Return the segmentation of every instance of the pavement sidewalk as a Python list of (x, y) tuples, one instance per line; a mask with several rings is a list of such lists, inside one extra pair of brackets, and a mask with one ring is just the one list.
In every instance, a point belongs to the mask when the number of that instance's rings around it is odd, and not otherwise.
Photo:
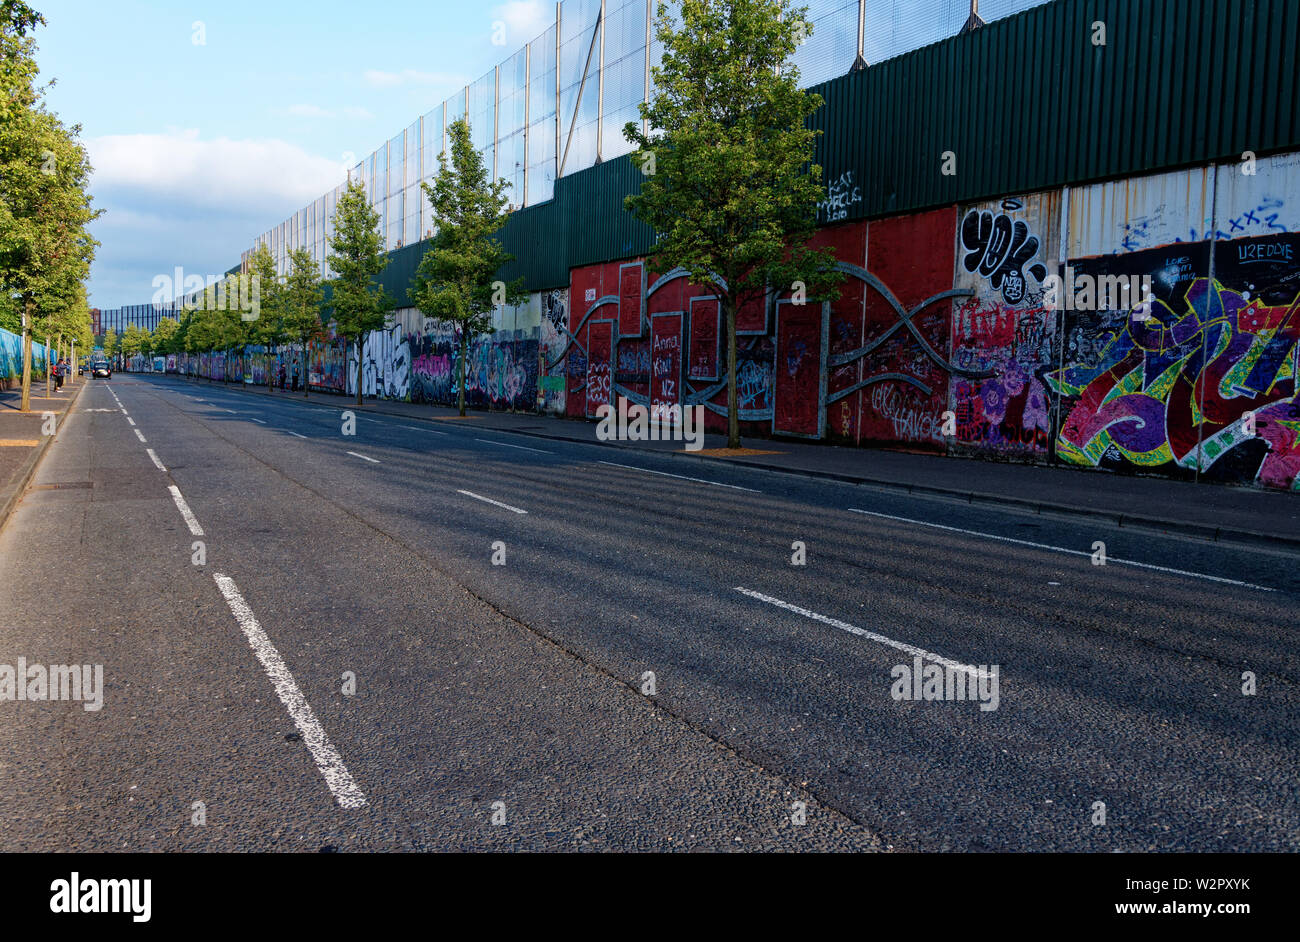
[(35, 381), (31, 385), (29, 413), (20, 413), (21, 387), (15, 384), (13, 388), (0, 391), (0, 528), (4, 525), (12, 508), (21, 497), (45, 450), (55, 435), (48, 434), (47, 415), (53, 413), (55, 434), (77, 400), (89, 377), (70, 377), (65, 380), (62, 391), (53, 391), (47, 398), (45, 380)]
[[(746, 438), (744, 453), (732, 455), (725, 452), (725, 435), (706, 435), (702, 452), (685, 452), (681, 442), (599, 442), (594, 423), (531, 413), (472, 411), (462, 420), (454, 408), (368, 398), (361, 410), (417, 420), (459, 423), (542, 438), (664, 453), (686, 461), (736, 464), (977, 503), (998, 504), (1040, 514), (1105, 520), (1119, 526), (1173, 533), (1209, 540), (1300, 550), (1300, 493), (1208, 483), (1195, 483), (1085, 469), (1040, 466), (776, 439)], [(165, 380), (227, 389), (256, 395), (302, 399), (302, 394), (170, 376)], [(344, 409), (357, 409), (353, 398), (314, 392), (308, 402)]]

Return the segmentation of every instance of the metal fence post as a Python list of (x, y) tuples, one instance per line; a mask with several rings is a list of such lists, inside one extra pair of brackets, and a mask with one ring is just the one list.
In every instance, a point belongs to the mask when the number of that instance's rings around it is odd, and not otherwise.
[(978, 0), (971, 0), (969, 17), (961, 29), (960, 33), (968, 33), (987, 24), (981, 17), (978, 12)]
[(858, 71), (866, 68), (868, 64), (865, 58), (865, 22), (866, 0), (858, 0), (857, 47), (857, 55), (850, 71)]
[(604, 90), (605, 46), (606, 0), (601, 0), (600, 12), (597, 27), (600, 31), (600, 55), (598, 67), (597, 86), (598, 107), (596, 141), (596, 164), (600, 164), (603, 158), (604, 106)]

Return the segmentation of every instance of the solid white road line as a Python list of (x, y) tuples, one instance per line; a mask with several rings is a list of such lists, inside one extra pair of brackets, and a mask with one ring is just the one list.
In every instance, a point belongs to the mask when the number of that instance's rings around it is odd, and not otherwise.
[(169, 490), (177, 507), (193, 535), (198, 536), (204, 536), (203, 530), (178, 489), (175, 485), (170, 485)]
[(490, 499), (466, 490), (458, 490), (459, 493), (487, 503), (513, 512), (522, 515), (529, 513), (527, 511), (519, 508)]
[(341, 807), (353, 810), (366, 805), (366, 798), (345, 766), (340, 755), (331, 742), (279, 653), (257, 620), (232, 579), (214, 572), (214, 578), (236, 619), (308, 748), (325, 781)]
[(285, 430), (290, 434), (301, 439), (305, 439), (308, 437), (306, 436), (291, 430)]
[[(1065, 554), (1090, 557), (1093, 553), (986, 533), (854, 508), (847, 508), (850, 512), (922, 526)], [(1233, 585), (1268, 592), (1277, 591), (1272, 588), (1233, 579), (1128, 560), (1107, 555), (1106, 564), (1113, 563)]]
[(474, 438), (475, 441), (508, 447), (540, 453), (547, 454), (554, 454), (554, 452), (534, 448), (478, 438)]
[(152, 448), (146, 449), (146, 450), (150, 458), (159, 470), (165, 472), (167, 470)]
[(142, 443), (147, 442), (145, 438), (139, 430), (138, 428), (133, 429), (137, 437)]
[(348, 454), (372, 463), (382, 463), (378, 460), (352, 451), (348, 451), (347, 454)]
[(600, 460), (600, 463), (612, 466), (654, 474), (727, 488), (734, 489), (756, 493), (760, 493), (757, 489), (727, 484), (649, 469)]
[(764, 594), (742, 587), (735, 587), (735, 590), (747, 596), (829, 625), (853, 634), (951, 669), (979, 677), (984, 673), (976, 667), (954, 661), (920, 648), (821, 614)]

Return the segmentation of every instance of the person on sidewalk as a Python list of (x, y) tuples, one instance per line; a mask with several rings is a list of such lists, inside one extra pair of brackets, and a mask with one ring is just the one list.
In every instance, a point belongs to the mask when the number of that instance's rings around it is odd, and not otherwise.
[(65, 362), (61, 359), (56, 362), (53, 368), (53, 372), (55, 387), (55, 391), (60, 391), (62, 388), (64, 377)]

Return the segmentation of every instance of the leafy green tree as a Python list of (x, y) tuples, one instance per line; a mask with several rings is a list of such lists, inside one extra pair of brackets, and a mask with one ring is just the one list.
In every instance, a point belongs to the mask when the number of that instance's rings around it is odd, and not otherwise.
[(492, 310), (503, 305), (520, 303), (524, 297), (521, 280), (508, 285), (496, 279), (501, 267), (514, 259), (495, 237), (508, 218), (507, 180), (490, 181), (481, 154), (472, 146), (469, 124), (462, 117), (447, 128), (452, 152), (439, 154), (440, 170), (433, 182), (421, 184), (433, 210), (437, 231), (416, 272), (412, 295), (414, 303), (426, 317), (456, 324), (459, 330), (459, 350), (457, 375), (459, 415), (466, 415), (465, 386), (469, 344), (475, 335), (494, 332)]
[(286, 338), (300, 345), (301, 359), (301, 374), (305, 399), (308, 395), (309, 384), (308, 377), (310, 347), (320, 336), (322, 327), (321, 314), (324, 293), (321, 284), (320, 269), (310, 251), (305, 248), (289, 250), (290, 272), (284, 285), (282, 298), (283, 324)]
[(166, 355), (175, 352), (174, 341), (179, 328), (178, 320), (168, 317), (162, 317), (151, 333), (149, 345), (152, 353)]
[(20, 315), (23, 334), (23, 370), (21, 410), (30, 409), (32, 334), (58, 336), (67, 305), (75, 304), (87, 275), (95, 244), (86, 226), (97, 216), (87, 192), (90, 167), (76, 126), (66, 127), (46, 106), (43, 88), (36, 87), (35, 42), (29, 33), (45, 20), (21, 0), (1, 0), (0, 5), (0, 143), (0, 292), (12, 300)]
[[(200, 303), (192, 311), (187, 333), (187, 342), (193, 352), (226, 352), (242, 347), (246, 342), (247, 332), (246, 325), (237, 309), (232, 309), (230, 298), (231, 281), (227, 279), (221, 286), (224, 290), (224, 294), (218, 290), (219, 284), (211, 284), (206, 287)], [(227, 371), (223, 371), (222, 382), (227, 380)]]
[(286, 341), (283, 304), (283, 286), (279, 277), (274, 260), (267, 245), (261, 242), (249, 257), (247, 276), (256, 280), (256, 289), (259, 295), (259, 310), (257, 319), (248, 323), (250, 338), (253, 342), (264, 345), (266, 349), (268, 390), (273, 390), (272, 349)]
[(805, 7), (794, 7), (789, 0), (680, 0), (674, 17), (664, 2), (657, 4), (656, 35), (663, 45), (662, 64), (653, 70), (655, 93), (639, 110), (650, 131), (643, 133), (640, 123), (627, 123), (623, 135), (638, 148), (634, 157), (645, 175), (640, 193), (626, 198), (626, 207), (654, 229), (657, 241), (650, 260), (659, 271), (683, 267), (697, 283), (714, 281), (721, 299), (727, 336), (728, 448), (740, 448), (735, 323), (738, 308), (765, 300), (769, 288), (821, 300), (837, 298), (840, 275), (832, 270), (833, 251), (809, 249), (805, 243), (814, 232), (822, 169), (812, 162), (816, 134), (806, 123), (823, 100), (800, 89), (798, 71), (788, 62), (801, 38), (811, 34)]
[(112, 358), (116, 355), (118, 347), (119, 339), (117, 333), (111, 328), (107, 328), (104, 333), (101, 342), (101, 348), (106, 357)]
[(350, 179), (336, 206), (328, 263), (336, 276), (332, 282), (331, 311), (336, 331), (356, 345), (357, 354), (356, 377), (356, 404), (362, 405), (363, 346), (367, 333), (385, 327), (392, 305), (382, 287), (374, 281), (388, 264), (378, 226), (378, 215), (369, 204), (363, 185)]
[(146, 347), (150, 344), (150, 333), (134, 323), (127, 326), (123, 333), (120, 346), (122, 354), (129, 362), (132, 357), (147, 353)]

